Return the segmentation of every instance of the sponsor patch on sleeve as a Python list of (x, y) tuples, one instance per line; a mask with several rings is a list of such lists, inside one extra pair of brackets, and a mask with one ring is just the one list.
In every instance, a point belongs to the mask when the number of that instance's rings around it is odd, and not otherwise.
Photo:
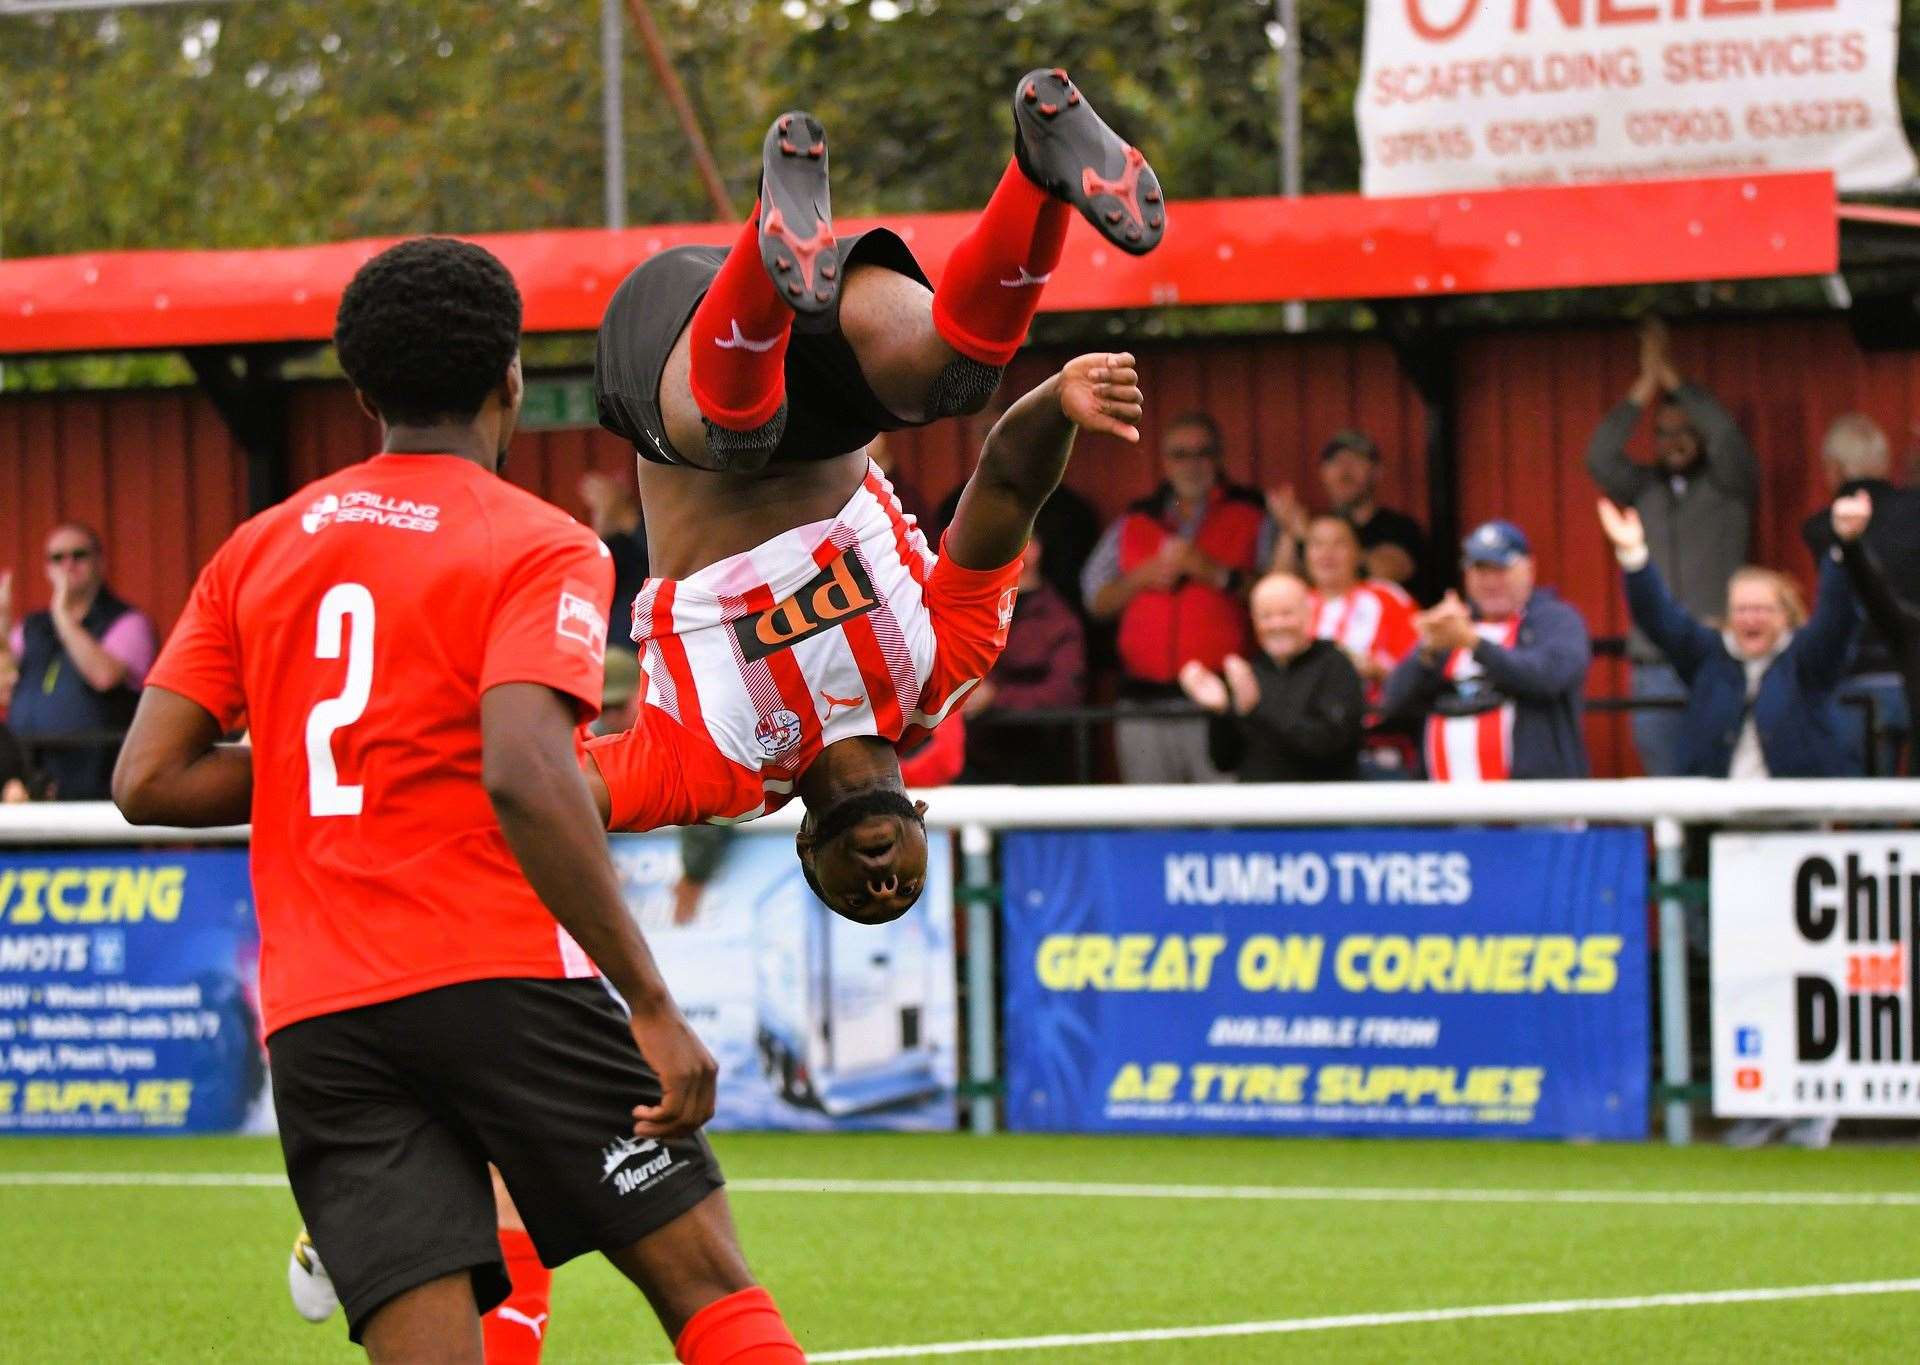
[(583, 646), (595, 661), (604, 662), (608, 628), (607, 620), (585, 585), (569, 579), (563, 585), (557, 608), (556, 635), (563, 640), (570, 640)]

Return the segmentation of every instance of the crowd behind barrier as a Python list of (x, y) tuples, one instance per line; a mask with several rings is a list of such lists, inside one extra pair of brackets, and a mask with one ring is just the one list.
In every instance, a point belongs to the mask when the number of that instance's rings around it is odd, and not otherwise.
[[(1553, 530), (1492, 519), (1465, 536), (1456, 556), (1376, 494), (1387, 453), (1364, 430), (1335, 431), (1320, 449), (1317, 490), (1242, 488), (1226, 480), (1222, 429), (1204, 410), (1175, 414), (1136, 457), (1157, 463), (1161, 484), (1103, 527), (1088, 501), (1064, 485), (1041, 511), (1000, 665), (963, 705), (966, 782), (1205, 782), (1270, 780), (1555, 778), (1588, 774), (1584, 713), (1627, 713), (1639, 770), (1651, 776), (1892, 776), (1905, 770), (1911, 691), (1920, 672), (1920, 492), (1894, 483), (1894, 454), (1883, 431), (1862, 414), (1837, 414), (1817, 455), (1835, 500), (1802, 527), (1821, 589), (1808, 611), (1786, 566), (1748, 564), (1760, 460), (1806, 458), (1804, 451), (1757, 453), (1713, 393), (1679, 373), (1664, 326), (1650, 320), (1641, 331), (1638, 377), (1593, 433), (1585, 452), (1633, 624), (1626, 640), (1594, 639), (1580, 613), (1534, 576), (1536, 542)], [(151, 620), (107, 586), (107, 548), (87, 525), (64, 521), (46, 539), (46, 605), (27, 600), (29, 574), (0, 567), (0, 799), (98, 799), (157, 642)], [(593, 472), (579, 482), (576, 508), (608, 544), (623, 599), (645, 580), (645, 515), (626, 482)], [(909, 512), (937, 542), (959, 491), (931, 505), (882, 439), (872, 452)], [(1592, 659), (1625, 656), (1626, 696), (1588, 695)], [(1651, 427), (1654, 460), (1637, 464), (1627, 447), (1640, 426)], [(976, 444), (992, 412), (968, 427)]]

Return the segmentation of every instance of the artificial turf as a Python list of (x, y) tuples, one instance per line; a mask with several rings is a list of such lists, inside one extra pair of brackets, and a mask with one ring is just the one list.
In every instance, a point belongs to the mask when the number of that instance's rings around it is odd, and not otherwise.
[[(747, 1255), (810, 1352), (1513, 1303), (1920, 1278), (1920, 1206), (1362, 1202), (931, 1193), (814, 1193), (739, 1189), (732, 1200)], [(1840, 1148), (1824, 1152), (1496, 1143), (731, 1134), (715, 1142), (732, 1178), (1239, 1185), (1337, 1188), (1847, 1192), (1920, 1194), (1920, 1166), (1905, 1148)], [(286, 1250), (298, 1218), (283, 1187), (0, 1185), (0, 1359), (9, 1362), (353, 1361), (340, 1319), (316, 1329), (294, 1316), (284, 1292)], [(1920, 1350), (1920, 1294), (1900, 1294), (1349, 1328), (1306, 1333), (1014, 1351), (959, 1359), (1112, 1362), (1509, 1360), (1912, 1360)], [(635, 1291), (591, 1257), (557, 1273), (546, 1358), (553, 1365), (664, 1362), (673, 1354)], [(0, 1139), (0, 1172), (279, 1173), (278, 1147), (261, 1139)]]

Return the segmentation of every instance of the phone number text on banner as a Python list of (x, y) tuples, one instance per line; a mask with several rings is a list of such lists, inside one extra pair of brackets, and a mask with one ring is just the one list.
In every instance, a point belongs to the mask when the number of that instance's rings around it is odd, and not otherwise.
[(158, 856), (102, 850), (81, 855), (0, 858), (0, 1132), (215, 1132), (271, 1124), (257, 1007), (258, 936), (244, 851), (182, 852)]
[(1841, 190), (1885, 189), (1911, 177), (1916, 168), (1894, 92), (1900, 8), (1889, 0), (1369, 0), (1363, 69), (1356, 105), (1366, 195), (1404, 195), (1492, 187), (1831, 169)]
[(1489, 1135), (1634, 1138), (1646, 1133), (1649, 1047), (1644, 837), (1637, 831), (1352, 831), (1308, 832), (1084, 832), (1011, 834), (1004, 840), (1007, 1102), (1010, 1127), (1031, 1131)]

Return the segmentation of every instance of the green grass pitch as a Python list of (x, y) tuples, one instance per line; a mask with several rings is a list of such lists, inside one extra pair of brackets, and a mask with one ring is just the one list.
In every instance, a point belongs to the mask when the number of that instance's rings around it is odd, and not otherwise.
[[(743, 1190), (732, 1197), (748, 1255), (810, 1352), (1546, 1301), (1920, 1278), (1920, 1205), (1382, 1202)], [(339, 1320), (316, 1328), (294, 1317), (284, 1290), (284, 1263), (297, 1216), (285, 1188), (9, 1184), (6, 1177), (38, 1172), (280, 1172), (270, 1139), (0, 1139), (0, 1359), (9, 1362), (319, 1362), (359, 1360)], [(1920, 1166), (1909, 1149), (1849, 1148), (1817, 1152), (1471, 1143), (889, 1136), (724, 1135), (715, 1143), (732, 1178), (1238, 1185), (1352, 1188), (1920, 1193)], [(1341, 1328), (1293, 1334), (1016, 1350), (956, 1358), (1012, 1362), (1410, 1361), (1911, 1361), (1920, 1354), (1920, 1294), (1907, 1293)], [(584, 1258), (558, 1272), (546, 1359), (554, 1365), (642, 1365), (672, 1358), (638, 1295), (601, 1262)]]

